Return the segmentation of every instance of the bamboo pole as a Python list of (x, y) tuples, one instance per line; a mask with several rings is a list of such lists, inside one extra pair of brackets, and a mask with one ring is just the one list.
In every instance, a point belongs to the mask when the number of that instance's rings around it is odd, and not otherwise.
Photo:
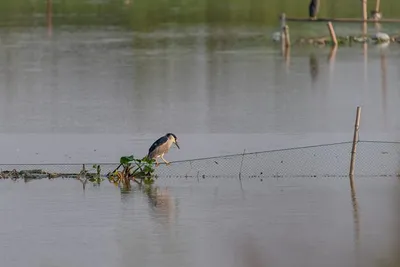
[(328, 60), (330, 64), (334, 63), (336, 55), (337, 50), (337, 46), (333, 46), (335, 47), (332, 47), (328, 56)]
[(286, 24), (286, 15), (285, 13), (281, 13), (280, 18), (280, 25), (282, 31), (283, 28)]
[(367, 11), (367, 0), (361, 0), (362, 2), (362, 11), (363, 27), (363, 33), (365, 37), (366, 35), (367, 27), (367, 23), (365, 22), (368, 18)]
[(52, 13), (53, 9), (52, 0), (47, 0), (47, 8), (46, 12), (47, 18), (47, 24), (48, 36), (51, 37), (52, 35), (53, 24), (52, 23)]
[(383, 109), (384, 125), (386, 129), (387, 121), (387, 116), (386, 118), (387, 110), (387, 69), (386, 56), (384, 51), (381, 51), (380, 59), (381, 63), (381, 78), (382, 98), (382, 105)]
[(352, 179), (354, 174), (355, 154), (356, 152), (356, 146), (358, 142), (359, 132), (359, 128), (361, 112), (361, 107), (358, 106), (357, 108), (355, 124), (353, 138), (352, 148), (351, 155), (350, 170), (349, 175), (351, 180)]
[(286, 40), (285, 34), (286, 18), (285, 12), (284, 14), (283, 12), (280, 16), (280, 26), (281, 40), (281, 44), (282, 52), (284, 51), (285, 47), (285, 38)]
[(376, 0), (376, 2), (375, 11), (379, 12), (380, 10), (380, 0)]
[[(381, 17), (380, 19), (378, 19), (375, 17), (373, 18), (377, 20), (376, 21), (375, 25), (376, 31), (380, 31), (381, 27), (380, 23), (377, 22), (380, 21)], [(375, 12), (379, 12), (380, 8), (380, 0), (376, 0)]]
[(242, 157), (239, 173), (239, 180), (241, 180), (241, 175), (243, 163), (244, 158), (246, 150), (245, 148), (242, 155)]
[(285, 25), (284, 28), (285, 43), (285, 47), (286, 49), (290, 47), (290, 39), (289, 30), (289, 26), (287, 25)]
[(367, 15), (367, 0), (362, 0), (362, 16), (363, 20), (367, 20), (368, 16)]
[(337, 40), (335, 32), (333, 26), (331, 22), (328, 22), (327, 24), (330, 34), (332, 41), (335, 47), (336, 45), (337, 47)]

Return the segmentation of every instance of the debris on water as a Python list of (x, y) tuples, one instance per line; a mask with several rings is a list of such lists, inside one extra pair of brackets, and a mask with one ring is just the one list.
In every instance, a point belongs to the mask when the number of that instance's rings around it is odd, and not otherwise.
[(358, 43), (364, 43), (368, 41), (368, 37), (364, 36), (360, 36), (360, 37), (355, 36), (354, 38), (353, 36), (353, 40)]
[(388, 34), (380, 32), (379, 32), (375, 34), (374, 33), (371, 37), (371, 41), (372, 40), (378, 43), (383, 43), (390, 42), (391, 40), (390, 36)]
[[(390, 35), (382, 32), (378, 32), (369, 36), (359, 35), (361, 36), (353, 36), (349, 35), (345, 36), (337, 36), (338, 45), (352, 45), (352, 43), (371, 43), (375, 44), (388, 43), (393, 42), (400, 43), (400, 35), (398, 34)], [(293, 44), (300, 45), (308, 45), (321, 46), (332, 45), (333, 43), (330, 36), (322, 36), (318, 37), (301, 37), (296, 40)]]
[(274, 32), (272, 35), (272, 40), (275, 42), (279, 42), (281, 39), (281, 32)]
[(52, 173), (44, 171), (40, 169), (36, 169), (26, 170), (16, 171), (18, 170), (14, 169), (10, 171), (9, 170), (5, 170), (0, 172), (0, 179), (17, 179), (21, 178), (28, 179), (39, 179), (48, 178), (67, 177), (75, 178), (78, 175), (75, 173)]

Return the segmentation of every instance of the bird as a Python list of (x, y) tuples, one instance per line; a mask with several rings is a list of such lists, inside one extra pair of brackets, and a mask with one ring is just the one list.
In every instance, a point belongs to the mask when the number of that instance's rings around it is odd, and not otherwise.
[(156, 163), (156, 167), (157, 165), (158, 167), (159, 163), (157, 160), (158, 157), (162, 157), (160, 158), (168, 165), (171, 163), (164, 159), (164, 154), (168, 153), (169, 150), (173, 143), (174, 144), (176, 145), (178, 149), (180, 149), (179, 144), (178, 144), (176, 135), (172, 133), (167, 133), (167, 134), (161, 137), (154, 142), (149, 149), (147, 157), (151, 159), (155, 159)]
[(309, 16), (311, 20), (315, 20), (318, 12), (319, 6), (319, 0), (311, 0), (309, 6)]
[(375, 20), (380, 20), (382, 17), (382, 15), (379, 11), (375, 10), (371, 10), (370, 13), (370, 19)]

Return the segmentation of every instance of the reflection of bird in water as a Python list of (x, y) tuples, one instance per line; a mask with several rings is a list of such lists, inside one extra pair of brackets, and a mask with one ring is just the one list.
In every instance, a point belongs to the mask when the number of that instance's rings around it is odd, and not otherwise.
[(265, 253), (265, 249), (259, 244), (257, 244), (256, 240), (251, 235), (247, 234), (245, 236), (241, 237), (234, 243), (236, 247), (235, 257), (236, 257), (238, 263), (242, 262), (242, 264), (236, 266), (256, 267), (271, 266), (269, 261), (268, 263), (268, 254)]
[(149, 150), (147, 158), (154, 159), (156, 160), (156, 165), (159, 165), (157, 158), (160, 157), (168, 166), (169, 162), (164, 159), (164, 154), (168, 152), (172, 144), (175, 144), (180, 150), (180, 148), (178, 144), (176, 135), (172, 133), (167, 133), (166, 135), (161, 137), (152, 144)]
[(310, 19), (315, 20), (318, 12), (319, 6), (319, 0), (311, 0), (309, 6), (309, 15)]
[(318, 61), (314, 53), (311, 53), (310, 56), (309, 60), (310, 72), (311, 78), (313, 83), (314, 82), (315, 82), (317, 78), (318, 74)]
[(149, 203), (151, 208), (154, 213), (155, 217), (160, 219), (162, 218), (166, 219), (167, 223), (171, 223), (173, 220), (176, 213), (176, 208), (172, 199), (168, 191), (168, 189), (162, 190), (157, 187), (150, 187), (145, 189), (145, 192), (148, 197)]

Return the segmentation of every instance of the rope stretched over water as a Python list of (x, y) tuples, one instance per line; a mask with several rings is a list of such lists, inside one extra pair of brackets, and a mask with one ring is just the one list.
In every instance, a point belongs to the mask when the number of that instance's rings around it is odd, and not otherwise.
[[(332, 143), (252, 152), (247, 152), (218, 156), (172, 161), (170, 166), (166, 167), (164, 162), (160, 162), (161, 166), (156, 168), (155, 177), (195, 177), (199, 178), (210, 177), (236, 177), (240, 176), (253, 178), (270, 177), (274, 178), (291, 177), (347, 177), (349, 159), (352, 141)], [(400, 142), (368, 140), (358, 142), (360, 146), (357, 152), (357, 171), (356, 176), (398, 176), (400, 172), (399, 162), (400, 148)], [(48, 163), (0, 164), (0, 176), (16, 175), (17, 171), (21, 175), (50, 176), (76, 176), (85, 166), (89, 172), (93, 172), (99, 165), (102, 176), (111, 173), (120, 162), (66, 163)]]

